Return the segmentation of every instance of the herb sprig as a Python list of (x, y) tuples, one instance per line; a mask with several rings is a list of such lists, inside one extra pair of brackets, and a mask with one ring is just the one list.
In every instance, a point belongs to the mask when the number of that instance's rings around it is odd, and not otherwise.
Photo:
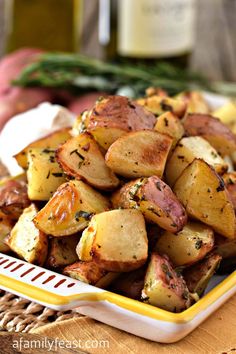
[(108, 63), (92, 58), (77, 54), (53, 53), (47, 53), (39, 56), (37, 61), (27, 66), (13, 83), (14, 85), (23, 86), (35, 86), (63, 88), (71, 89), (80, 93), (91, 90), (105, 91), (109, 93), (115, 93), (122, 88), (127, 88), (130, 96), (137, 97), (144, 94), (146, 88), (150, 86), (160, 87), (168, 91), (169, 94), (175, 94), (181, 91), (188, 90), (199, 89), (213, 91), (223, 94), (236, 95), (236, 84), (225, 82), (210, 82), (206, 79), (198, 74), (177, 68), (165, 62), (160, 62), (155, 65), (137, 65), (133, 66), (126, 62), (119, 64)]

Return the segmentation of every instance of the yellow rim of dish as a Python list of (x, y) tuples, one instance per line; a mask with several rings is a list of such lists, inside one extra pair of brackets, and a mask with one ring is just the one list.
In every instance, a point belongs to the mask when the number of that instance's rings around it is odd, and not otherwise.
[(85, 293), (70, 295), (66, 296), (60, 295), (54, 293), (23, 282), (0, 274), (0, 284), (6, 288), (31, 298), (32, 300), (45, 303), (49, 305), (60, 306), (68, 304), (75, 301), (107, 301), (122, 308), (147, 317), (158, 320), (161, 320), (174, 323), (185, 323), (191, 320), (203, 310), (204, 310), (212, 304), (223, 295), (236, 286), (236, 270), (195, 304), (181, 313), (172, 313), (132, 299), (106, 291), (101, 292)]

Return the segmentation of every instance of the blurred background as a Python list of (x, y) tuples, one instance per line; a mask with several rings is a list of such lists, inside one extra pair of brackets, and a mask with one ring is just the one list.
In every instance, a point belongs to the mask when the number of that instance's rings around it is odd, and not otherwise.
[[(114, 27), (117, 23), (112, 22), (114, 14), (109, 7), (113, 1), (107, 0), (33, 0), (0, 0), (0, 56), (22, 45), (35, 46), (46, 43), (50, 50), (64, 49), (70, 51), (74, 51), (98, 58), (107, 58), (113, 44), (109, 44), (110, 48), (105, 45), (106, 41), (108, 21)], [(210, 79), (235, 81), (236, 77), (235, 63), (236, 59), (236, 0), (195, 0), (194, 16), (196, 17), (194, 39), (189, 52), (188, 64), (190, 68), (203, 73)], [(178, 3), (184, 7), (189, 1), (173, 0), (169, 3)], [(36, 23), (33, 16), (36, 12), (38, 14)], [(169, 16), (168, 25), (171, 25), (171, 13)], [(190, 31), (187, 22), (185, 32)], [(37, 30), (40, 34), (36, 39)]]

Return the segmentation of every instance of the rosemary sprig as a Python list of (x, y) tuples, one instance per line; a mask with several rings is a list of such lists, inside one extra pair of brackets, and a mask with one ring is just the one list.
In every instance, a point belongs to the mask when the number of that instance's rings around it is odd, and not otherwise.
[(140, 65), (132, 66), (128, 63), (116, 64), (109, 63), (77, 54), (52, 53), (48, 53), (39, 56), (37, 61), (25, 68), (14, 82), (14, 85), (23, 86), (34, 86), (66, 88), (80, 92), (91, 90), (102, 90), (110, 93), (114, 93), (123, 86), (132, 88), (133, 96), (138, 96), (144, 94), (145, 89), (149, 86), (160, 87), (167, 90), (169, 94), (175, 94), (181, 91), (195, 89), (208, 90), (224, 94), (236, 95), (236, 84), (223, 82), (210, 82), (198, 74), (177, 68), (165, 62), (150, 66)]

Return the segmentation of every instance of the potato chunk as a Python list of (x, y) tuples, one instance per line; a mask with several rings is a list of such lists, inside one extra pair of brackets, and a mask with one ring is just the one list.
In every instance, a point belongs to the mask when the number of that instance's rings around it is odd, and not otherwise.
[(146, 262), (148, 253), (148, 241), (146, 232), (144, 219), (141, 212), (137, 210), (123, 210), (119, 209), (106, 212), (93, 216), (87, 229), (84, 231), (77, 247), (77, 252), (80, 259), (84, 261), (94, 261), (102, 268), (106, 269), (107, 271), (122, 272), (127, 272), (139, 268)]
[(28, 195), (29, 199), (33, 200), (37, 200), (46, 201), (50, 199), (53, 194), (60, 185), (66, 181), (63, 171), (60, 167), (58, 163), (55, 159), (55, 150), (44, 149), (38, 148), (33, 148), (28, 151), (27, 155), (28, 165), (27, 173), (28, 187)]
[(158, 95), (154, 95), (145, 98), (141, 98), (136, 101), (139, 104), (143, 106), (148, 110), (158, 116), (168, 111), (168, 112), (172, 112), (172, 113), (180, 118), (183, 117), (184, 114), (186, 110), (186, 103), (180, 100), (175, 99), (170, 97), (165, 97)]
[(26, 208), (13, 228), (9, 236), (6, 241), (11, 250), (16, 253), (19, 257), (25, 260), (30, 263), (36, 264), (42, 266), (46, 260), (48, 249), (48, 242), (47, 235), (43, 232), (39, 230), (34, 224), (33, 219), (37, 212), (37, 207), (32, 203), (28, 208)]
[(233, 206), (223, 181), (217, 174), (212, 167), (211, 167), (204, 161), (200, 159), (195, 159), (182, 173), (176, 182), (173, 189), (177, 197), (182, 203), (186, 209), (187, 213), (192, 217), (199, 220), (213, 228), (217, 232), (226, 237), (231, 238), (235, 238), (235, 214)]
[(99, 267), (96, 262), (90, 261), (92, 262), (87, 262), (79, 261), (75, 263), (64, 268), (64, 269), (63, 273), (68, 276), (75, 279), (79, 280), (88, 284), (97, 286), (98, 287), (105, 288), (120, 275), (117, 273), (109, 272)]
[(209, 114), (210, 112), (210, 108), (208, 104), (203, 96), (200, 92), (196, 91), (184, 91), (186, 92), (181, 92), (181, 93), (175, 96), (175, 98), (184, 102), (187, 104), (187, 112), (190, 113), (198, 113)]
[(222, 174), (226, 172), (228, 168), (227, 164), (220, 156), (214, 148), (204, 139), (196, 136), (197, 137), (186, 137), (181, 139), (177, 145), (173, 153), (168, 161), (166, 168), (166, 175), (167, 181), (169, 185), (173, 186), (178, 177), (179, 177), (185, 168), (196, 158), (201, 158), (205, 161), (215, 169), (217, 173)]
[(8, 245), (5, 242), (6, 237), (9, 235), (11, 230), (13, 226), (10, 220), (6, 217), (1, 215), (0, 218), (0, 252), (6, 253), (6, 252), (10, 251), (10, 249)]
[(229, 173), (224, 174), (222, 178), (223, 178), (227, 190), (228, 190), (230, 198), (233, 204), (235, 211), (236, 209), (236, 172), (234, 171)]
[(167, 257), (163, 257), (157, 254), (158, 253), (153, 253), (150, 262), (148, 266), (147, 272), (145, 277), (144, 288), (142, 292), (142, 297), (143, 301), (150, 304), (161, 308), (168, 311), (176, 312), (180, 312), (190, 306), (190, 295), (188, 289), (184, 280), (181, 275), (177, 274), (173, 268)]
[(169, 136), (153, 131), (146, 130), (144, 131), (131, 132), (121, 137), (112, 144), (108, 150), (105, 158), (107, 166), (116, 173), (127, 178), (148, 177), (152, 175), (157, 175), (158, 177), (162, 177), (169, 152), (172, 145), (172, 140)]
[(192, 265), (192, 266), (185, 269), (183, 273), (183, 276), (186, 282), (188, 288), (190, 292), (195, 293), (196, 293), (200, 296), (203, 294), (209, 282), (217, 269), (218, 268), (222, 258), (220, 255), (212, 253), (202, 260), (196, 264)]
[(179, 140), (183, 137), (184, 133), (184, 129), (182, 124), (179, 118), (172, 113), (170, 112), (166, 112), (164, 113), (158, 117), (156, 124), (154, 128), (156, 131), (160, 133), (169, 135), (173, 139), (172, 142), (172, 148), (174, 148)]
[(0, 184), (0, 212), (7, 216), (10, 220), (14, 221), (18, 220), (19, 217), (22, 213), (24, 209), (30, 205), (30, 201), (27, 194), (27, 187), (26, 183), (24, 179), (18, 178), (10, 178)]
[(166, 254), (170, 259), (175, 266), (183, 266), (190, 265), (197, 262), (206, 256), (206, 254), (210, 252), (214, 246), (214, 234), (212, 229), (205, 225), (200, 223), (193, 222), (189, 222), (179, 233), (175, 234), (168, 232), (164, 232), (157, 242), (155, 249), (160, 255)]
[(148, 129), (153, 129), (156, 120), (153, 114), (140, 105), (126, 97), (120, 96), (107, 96), (107, 97), (99, 99), (96, 103), (90, 114), (87, 126), (87, 130), (92, 134), (99, 144), (101, 146), (106, 150), (108, 149), (111, 144), (121, 136), (127, 132)]
[(148, 178), (143, 178), (127, 183), (119, 190), (112, 195), (112, 202), (115, 207), (130, 208), (139, 209), (143, 214), (147, 221), (157, 224), (164, 229), (174, 233), (180, 231), (187, 222), (187, 216), (185, 210), (168, 185), (166, 184), (156, 176), (153, 176)]
[(231, 258), (231, 257), (236, 259), (236, 238), (234, 239), (227, 239), (218, 235), (216, 235), (215, 240), (215, 249), (216, 253), (220, 255), (224, 259)]
[(143, 287), (144, 287), (144, 279), (146, 271), (146, 267), (145, 266), (143, 267), (138, 269), (131, 272), (126, 273), (122, 273), (111, 286), (111, 291), (119, 294), (133, 299), (140, 300)]
[(201, 136), (207, 140), (222, 156), (229, 155), (236, 151), (236, 137), (228, 127), (222, 123), (219, 119), (215, 118), (210, 115), (195, 113), (197, 114), (188, 114), (184, 121), (184, 125), (185, 131), (188, 136)]
[(76, 234), (69, 237), (68, 236), (64, 237), (54, 237), (49, 239), (49, 248), (47, 260), (47, 266), (50, 267), (56, 268), (66, 266), (71, 264), (77, 261), (78, 257), (76, 251), (76, 247), (79, 241), (80, 237), (81, 236)]
[(113, 189), (119, 185), (119, 180), (111, 170), (106, 166), (104, 158), (96, 142), (90, 134), (86, 133), (83, 133), (79, 135), (70, 139), (64, 144), (59, 147), (57, 151), (57, 159), (65, 173), (79, 179), (81, 178), (91, 185), (99, 189), (106, 190)]
[(70, 128), (63, 128), (35, 141), (30, 144), (17, 154), (14, 157), (16, 158), (17, 162), (23, 169), (27, 169), (27, 154), (29, 150), (34, 148), (49, 149), (56, 149), (62, 143), (63, 143), (71, 137), (70, 132)]
[(73, 180), (73, 181), (68, 182), (61, 185), (49, 201), (37, 214), (34, 219), (36, 226), (41, 230), (50, 235), (57, 236), (65, 236), (73, 234), (84, 229), (87, 225), (92, 215), (109, 209), (110, 204), (107, 198), (103, 196), (82, 181)]

